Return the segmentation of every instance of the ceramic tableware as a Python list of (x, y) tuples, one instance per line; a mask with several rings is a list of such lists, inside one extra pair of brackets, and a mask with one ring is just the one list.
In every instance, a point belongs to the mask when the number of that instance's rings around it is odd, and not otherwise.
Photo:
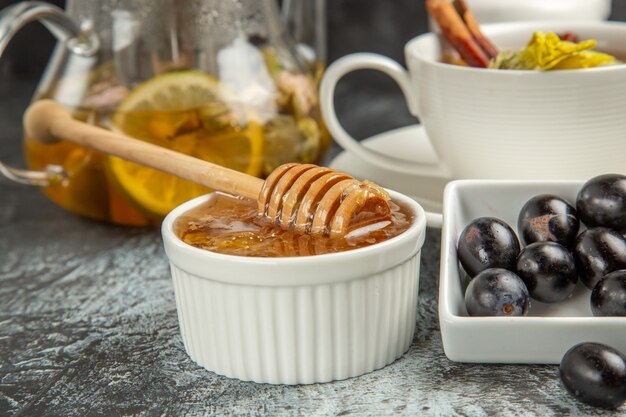
[[(330, 168), (372, 181), (380, 185), (400, 192), (416, 200), (424, 209), (426, 213), (428, 227), (440, 228), (442, 223), (443, 190), (449, 179), (444, 178), (428, 178), (408, 173), (401, 173), (370, 164), (349, 151), (342, 151), (329, 164)], [(362, 141), (363, 146), (385, 154), (391, 156), (407, 158), (418, 163), (436, 163), (438, 159), (422, 125), (411, 125), (395, 129), (367, 138)]]
[(457, 254), (458, 237), (465, 226), (476, 218), (485, 216), (496, 217), (508, 223), (515, 231), (519, 212), (527, 200), (536, 195), (545, 193), (556, 194), (573, 203), (584, 181), (518, 181), (462, 180), (449, 183), (444, 191), (444, 219), (442, 231), (439, 297), (439, 316), (444, 350), (447, 357), (453, 361), (487, 363), (521, 363), (558, 364), (566, 351), (577, 343), (588, 341), (604, 343), (622, 351), (626, 351), (626, 317), (593, 317), (589, 302), (591, 292), (580, 281), (571, 299), (548, 305), (532, 299), (528, 317), (468, 317), (464, 301), (464, 285), (467, 281), (460, 269)]
[[(321, 87), (321, 106), (330, 132), (341, 146), (369, 163), (392, 171), (441, 178), (584, 179), (606, 172), (624, 172), (626, 168), (626, 119), (623, 115), (626, 104), (626, 64), (589, 69), (542, 72), (538, 71), (496, 70), (457, 66), (440, 62), (440, 41), (436, 34), (426, 34), (409, 41), (405, 48), (408, 71), (391, 59), (375, 54), (352, 54), (333, 63), (326, 72)], [(386, 155), (361, 145), (344, 130), (336, 116), (333, 102), (335, 85), (345, 74), (360, 69), (374, 69), (384, 72), (397, 82), (404, 94), (411, 113), (420, 119), (439, 158), (437, 163), (419, 163), (402, 157)], [(621, 56), (626, 55), (626, 24), (615, 22), (527, 22), (484, 25), (484, 32), (502, 49), (523, 47), (535, 31), (575, 32), (581, 39), (598, 39), (598, 49)]]
[(194, 199), (174, 209), (163, 222), (162, 233), (166, 252), (170, 261), (181, 334), (187, 353), (198, 364), (218, 374), (249, 381), (278, 384), (305, 384), (331, 381), (354, 377), (383, 367), (401, 356), (409, 348), (415, 331), (419, 272), (420, 251), (425, 238), (426, 218), (421, 206), (409, 198), (391, 191), (392, 198), (409, 208), (415, 214), (415, 220), (408, 230), (396, 237), (364, 248), (338, 253), (304, 257), (280, 258), (257, 258), (218, 254), (189, 246), (178, 238), (174, 230), (175, 221), (179, 216), (213, 197), (208, 195)]
[(600, 21), (608, 18), (611, 11), (611, 0), (526, 0), (522, 1), (512, 0), (467, 0), (468, 5), (480, 23), (538, 20), (548, 20), (580, 21), (584, 20), (591, 21)]

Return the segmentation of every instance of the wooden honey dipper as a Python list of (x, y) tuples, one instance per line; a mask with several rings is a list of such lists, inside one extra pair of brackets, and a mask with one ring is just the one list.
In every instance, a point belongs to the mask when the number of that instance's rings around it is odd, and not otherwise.
[(258, 212), (285, 229), (294, 228), (301, 233), (328, 234), (332, 237), (340, 237), (347, 234), (352, 217), (366, 207), (378, 214), (389, 216), (390, 212), (387, 193), (380, 187), (368, 182), (361, 182), (346, 174), (315, 165), (290, 163), (279, 166), (265, 180), (117, 133), (73, 119), (69, 111), (52, 100), (39, 100), (32, 104), (24, 114), (24, 127), (28, 136), (43, 143), (54, 143), (60, 140), (68, 140), (77, 144), (166, 172), (216, 190), (258, 201)]

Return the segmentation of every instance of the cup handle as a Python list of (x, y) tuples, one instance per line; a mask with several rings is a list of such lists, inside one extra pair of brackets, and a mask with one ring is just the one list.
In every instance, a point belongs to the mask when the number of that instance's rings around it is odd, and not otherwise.
[(372, 164), (388, 170), (422, 176), (450, 178), (450, 169), (442, 163), (433, 164), (421, 163), (387, 155), (368, 148), (364, 146), (345, 131), (338, 119), (335, 111), (334, 102), (335, 87), (341, 78), (352, 71), (363, 69), (371, 69), (380, 71), (386, 74), (396, 81), (404, 94), (409, 110), (414, 116), (419, 117), (417, 101), (411, 91), (411, 80), (406, 70), (394, 60), (378, 54), (368, 53), (357, 53), (348, 55), (337, 60), (328, 67), (321, 82), (320, 93), (320, 100), (323, 117), (332, 136), (343, 148)]

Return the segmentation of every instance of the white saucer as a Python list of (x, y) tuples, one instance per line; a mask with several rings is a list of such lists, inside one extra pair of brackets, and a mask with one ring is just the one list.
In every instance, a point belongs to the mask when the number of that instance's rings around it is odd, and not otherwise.
[[(415, 175), (397, 171), (391, 171), (371, 164), (350, 153), (343, 151), (331, 161), (329, 167), (349, 174), (361, 179), (368, 179), (390, 189), (406, 194), (421, 204), (427, 213), (428, 227), (441, 227), (442, 220), (443, 192), (445, 185), (451, 180), (446, 178), (434, 178)], [(379, 134), (366, 139), (362, 142), (366, 147), (391, 156), (398, 157), (412, 161), (433, 164), (438, 163), (438, 158), (427, 137), (424, 128), (419, 125), (411, 125)]]

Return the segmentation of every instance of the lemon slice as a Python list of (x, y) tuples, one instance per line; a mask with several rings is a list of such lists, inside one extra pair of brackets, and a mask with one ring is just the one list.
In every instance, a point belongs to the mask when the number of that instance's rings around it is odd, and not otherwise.
[[(238, 125), (225, 102), (220, 100), (220, 84), (216, 79), (200, 71), (183, 71), (160, 75), (145, 82), (134, 89), (120, 105), (111, 118), (112, 128), (130, 136), (256, 176), (261, 174), (263, 159), (263, 128), (258, 122), (251, 121), (244, 125)], [(210, 192), (207, 188), (159, 171), (115, 157), (109, 157), (108, 165), (113, 181), (132, 202), (146, 213), (162, 217), (178, 205), (192, 198)]]

